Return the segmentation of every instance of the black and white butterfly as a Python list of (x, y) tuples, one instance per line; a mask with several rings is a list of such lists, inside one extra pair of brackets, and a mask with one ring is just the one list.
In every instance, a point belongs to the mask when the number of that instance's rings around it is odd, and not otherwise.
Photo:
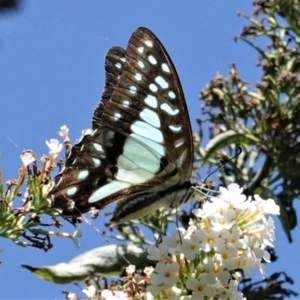
[(161, 207), (175, 207), (188, 201), (192, 194), (194, 185), (191, 181), (194, 149), (191, 128), (185, 99), (177, 73), (169, 56), (160, 41), (150, 30), (140, 27), (132, 35), (126, 50), (119, 47), (112, 47), (107, 53), (105, 62), (106, 78), (105, 86), (102, 97), (94, 113), (92, 122), (93, 132), (89, 135), (84, 136), (72, 149), (61, 172), (54, 178), (54, 187), (50, 193), (52, 201), (54, 207), (62, 209), (63, 215), (72, 216), (89, 211), (92, 207), (101, 209), (113, 202), (117, 202), (111, 221), (117, 223), (136, 218), (140, 218)]

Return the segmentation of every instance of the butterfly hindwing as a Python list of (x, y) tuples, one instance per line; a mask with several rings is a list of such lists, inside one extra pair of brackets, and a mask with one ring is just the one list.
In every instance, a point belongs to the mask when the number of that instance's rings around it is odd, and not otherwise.
[(145, 28), (138, 28), (131, 37), (126, 51), (118, 47), (111, 48), (106, 57), (105, 67), (106, 71), (106, 82), (101, 101), (95, 111), (93, 118), (93, 131), (91, 135), (84, 136), (73, 148), (65, 164), (65, 168), (55, 177), (55, 186), (51, 194), (54, 207), (63, 208), (63, 212), (68, 215), (74, 215), (88, 211), (91, 207), (102, 208), (113, 202), (118, 201), (115, 216), (121, 211), (126, 216), (132, 208), (145, 214), (151, 209), (157, 209), (160, 205), (159, 198), (168, 198), (168, 188), (170, 193), (179, 189), (184, 185), (184, 191), (189, 187), (193, 160), (193, 146), (189, 118), (183, 93), (177, 73), (165, 49), (155, 35)]

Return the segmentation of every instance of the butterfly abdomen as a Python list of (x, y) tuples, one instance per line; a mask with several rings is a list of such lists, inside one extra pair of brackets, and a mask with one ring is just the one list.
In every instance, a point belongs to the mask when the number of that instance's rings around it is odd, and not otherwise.
[(191, 182), (188, 181), (181, 185), (170, 186), (168, 189), (161, 191), (154, 191), (144, 194), (137, 195), (133, 196), (129, 196), (124, 200), (119, 202), (114, 210), (113, 216), (111, 220), (112, 223), (121, 223), (127, 221), (131, 219), (141, 218), (163, 207), (167, 209), (175, 208), (179, 206), (184, 203), (188, 202), (193, 191)]

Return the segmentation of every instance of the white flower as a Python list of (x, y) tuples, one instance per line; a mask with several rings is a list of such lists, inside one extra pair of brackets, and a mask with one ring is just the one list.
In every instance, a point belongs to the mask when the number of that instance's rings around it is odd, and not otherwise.
[(184, 239), (180, 248), (180, 250), (184, 255), (186, 259), (192, 260), (194, 259), (196, 254), (199, 254), (199, 245), (200, 241), (199, 236), (200, 235), (194, 234), (189, 238), (191, 239)]
[(179, 264), (175, 262), (173, 263), (167, 264), (160, 262), (156, 265), (154, 272), (151, 275), (151, 277), (148, 282), (149, 286), (148, 288), (150, 293), (154, 296), (155, 296), (161, 291), (169, 288), (178, 281), (178, 276)]
[(210, 257), (206, 257), (203, 262), (203, 266), (207, 275), (207, 279), (210, 284), (214, 284), (218, 281), (216, 279), (218, 278), (221, 283), (226, 284), (227, 284), (228, 280), (230, 277), (230, 275), (228, 271), (224, 271), (224, 267), (225, 268), (220, 261), (215, 261)]
[(275, 239), (275, 223), (273, 218), (269, 217), (267, 220), (265, 226), (266, 224), (266, 229), (269, 242), (267, 245), (268, 246), (273, 247), (273, 244), (270, 242), (273, 242)]
[[(223, 187), (220, 187), (220, 193), (219, 197), (213, 197), (220, 200), (220, 198), (225, 205), (225, 203), (230, 207), (235, 209), (239, 209), (244, 206), (244, 202), (246, 199), (246, 197), (243, 193), (242, 195), (243, 189), (244, 188), (240, 188), (236, 183), (235, 185), (234, 183), (229, 185), (227, 189)], [(217, 202), (218, 200), (213, 199)]]
[(69, 131), (69, 129), (66, 125), (62, 125), (64, 126), (61, 126), (59, 132), (58, 130), (58, 134), (62, 137), (63, 137), (64, 141), (65, 139), (69, 139), (68, 135)]
[(242, 196), (242, 198), (246, 198), (245, 195), (242, 195), (243, 189), (244, 188), (240, 187), (238, 186), (240, 185), (233, 183), (229, 185), (228, 188), (222, 187), (222, 186), (219, 188), (223, 199), (227, 199), (231, 200), (240, 196)]
[(71, 238), (76, 247), (79, 248), (80, 245), (78, 239), (82, 236), (82, 232), (79, 227), (77, 227), (74, 233), (73, 233)]
[(77, 300), (80, 298), (75, 294), (77, 293), (73, 293), (69, 292), (66, 296), (68, 300)]
[(260, 269), (260, 262), (256, 257), (254, 253), (249, 249), (247, 249), (242, 255), (240, 258), (239, 267), (240, 268), (242, 269), (245, 277), (247, 279), (251, 277), (250, 268), (253, 269)]
[(219, 299), (221, 299), (228, 300), (226, 299), (235, 300), (242, 300), (246, 298), (243, 298), (243, 294), (238, 291), (237, 288), (237, 284), (234, 280), (230, 280), (229, 284), (227, 288), (222, 287), (218, 288), (218, 293)]
[(169, 300), (178, 300), (176, 299), (180, 300), (182, 299), (181, 296), (182, 291), (181, 289), (174, 286), (167, 290), (168, 296), (165, 296), (164, 299)]
[(95, 297), (96, 296), (97, 288), (93, 285), (92, 284), (82, 289), (82, 292), (89, 298)]
[(168, 249), (165, 245), (161, 244), (160, 243), (158, 247), (157, 247), (153, 245), (149, 246), (147, 250), (149, 254), (148, 257), (148, 259), (155, 261), (163, 261), (168, 257), (169, 253)]
[(237, 257), (238, 259), (238, 253), (237, 249), (231, 248), (227, 248), (224, 243), (223, 248), (218, 248), (218, 253), (215, 254), (216, 261), (217, 261), (221, 264), (223, 269), (225, 268), (229, 270), (233, 270), (237, 268), (238, 266), (238, 262)]
[(213, 197), (210, 202), (204, 202), (202, 206), (202, 207), (203, 208), (195, 209), (192, 211), (194, 215), (200, 219), (205, 219), (209, 218), (214, 215), (214, 214), (218, 212), (219, 207), (216, 205), (212, 205), (212, 201)]
[(148, 292), (146, 294), (146, 300), (154, 300), (154, 298), (152, 294)]
[(20, 157), (23, 163), (23, 165), (27, 167), (29, 164), (34, 162), (35, 160), (35, 158), (33, 154), (30, 150), (26, 151), (22, 151), (24, 152), (20, 155)]
[(162, 244), (163, 246), (168, 248), (169, 253), (173, 254), (178, 253), (180, 247), (182, 243), (182, 240), (186, 231), (186, 230), (182, 228), (177, 228), (179, 229), (175, 230), (172, 237), (166, 236), (164, 236), (162, 240)]
[[(164, 237), (157, 249), (153, 247), (148, 250), (150, 258), (161, 261), (150, 276), (149, 285), (149, 290), (154, 297), (164, 289), (164, 297), (183, 300), (190, 299), (199, 299), (217, 297), (221, 299), (239, 300), (244, 299), (242, 294), (236, 289), (241, 279), (237, 271), (233, 278), (229, 275), (237, 269), (242, 269), (245, 277), (249, 278), (253, 269), (259, 270), (263, 277), (265, 276), (265, 265), (261, 261), (270, 262), (270, 253), (264, 250), (267, 246), (272, 247), (275, 239), (275, 231), (274, 220), (270, 217), (266, 218), (266, 214), (279, 214), (279, 208), (273, 200), (264, 200), (257, 196), (247, 198), (243, 193), (243, 189), (233, 183), (227, 188), (220, 188), (220, 194), (216, 197), (212, 197), (209, 202), (204, 203), (202, 209), (196, 209), (192, 211), (199, 220), (190, 219), (190, 226), (187, 230), (179, 228), (174, 233), (172, 237)], [(177, 283), (183, 290), (178, 289), (178, 293), (173, 295), (168, 290)], [(172, 260), (180, 263), (180, 268), (175, 267), (172, 273), (168, 268), (173, 265)], [(188, 273), (190, 277), (186, 282), (182, 282)], [(192, 291), (192, 295), (187, 295), (188, 291)]]
[(54, 157), (54, 158), (58, 156), (58, 155), (61, 151), (63, 147), (63, 145), (56, 139), (50, 139), (50, 141), (46, 141), (46, 143), (50, 150), (49, 152), (50, 156)]
[(242, 300), (243, 298), (243, 294), (237, 291), (237, 283), (232, 280), (230, 280), (228, 287), (220, 287), (217, 289), (218, 299), (222, 299), (226, 300), (230, 299), (231, 300)]
[(147, 266), (149, 267), (145, 267), (143, 271), (147, 277), (150, 277), (154, 270), (155, 269), (151, 266)]
[(216, 229), (218, 230), (222, 230), (226, 231), (226, 229), (231, 229), (235, 222), (236, 212), (234, 209), (230, 208), (229, 208), (225, 210), (227, 211), (216, 212), (214, 215), (210, 216), (211, 221), (211, 225)]
[(122, 291), (117, 291), (103, 290), (101, 293), (101, 297), (105, 300), (128, 300), (128, 298), (126, 294)]
[(193, 291), (193, 295), (192, 299), (203, 299), (205, 296), (210, 297), (214, 297), (216, 294), (216, 289), (209, 285), (207, 279), (206, 281), (206, 276), (205, 277), (203, 273), (203, 276), (198, 280), (194, 278), (189, 278), (186, 283), (187, 290), (188, 289)]
[(136, 269), (134, 265), (129, 265), (126, 269), (126, 271), (127, 275), (128, 275), (132, 276)]
[(91, 135), (93, 131), (92, 130), (88, 128), (89, 129), (87, 129), (82, 130), (81, 134), (82, 132), (82, 137), (86, 136), (87, 135)]
[(274, 200), (272, 199), (263, 200), (259, 195), (254, 195), (254, 199), (255, 199), (257, 203), (260, 207), (264, 214), (270, 214), (279, 215), (280, 213), (280, 207), (276, 204)]
[(235, 249), (239, 247), (242, 248), (243, 248), (243, 242), (241, 238), (242, 236), (242, 231), (239, 227), (235, 226), (234, 226), (229, 230), (225, 230), (221, 232), (222, 236), (226, 242), (226, 246), (229, 248)]
[(215, 247), (219, 247), (224, 243), (224, 239), (222, 238), (220, 238), (220, 231), (215, 230), (214, 228), (210, 228), (210, 229), (206, 231), (202, 230), (198, 230), (195, 234), (196, 235), (198, 235), (200, 242), (200, 249), (201, 249), (206, 252), (212, 251), (211, 250)]

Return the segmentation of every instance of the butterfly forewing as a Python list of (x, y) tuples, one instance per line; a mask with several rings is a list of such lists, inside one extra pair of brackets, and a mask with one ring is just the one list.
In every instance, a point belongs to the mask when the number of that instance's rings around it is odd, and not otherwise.
[[(135, 86), (139, 95), (137, 99), (138, 104), (140, 105), (136, 112), (139, 117), (144, 121), (148, 122), (153, 126), (159, 129), (163, 136), (163, 143), (165, 146), (165, 156), (169, 163), (175, 164), (182, 181), (191, 176), (193, 155), (192, 137), (188, 113), (181, 85), (175, 68), (165, 49), (155, 35), (145, 28), (140, 28), (133, 33), (126, 51), (126, 61), (128, 61), (130, 79), (134, 78), (132, 84), (129, 88), (135, 90)], [(149, 137), (148, 131), (146, 136)], [(121, 83), (126, 81), (118, 81)]]
[(105, 70), (106, 72), (105, 87), (100, 101), (94, 112), (92, 121), (93, 129), (94, 131), (101, 123), (101, 119), (103, 112), (105, 106), (107, 102), (110, 99), (123, 68), (123, 65), (125, 61), (125, 50), (119, 47), (113, 47), (109, 49), (109, 50), (106, 56), (105, 63)]
[(126, 212), (138, 205), (143, 214), (147, 213), (147, 207), (154, 209), (160, 207), (159, 196), (167, 198), (169, 195), (161, 193), (169, 188), (178, 189), (184, 185), (184, 191), (191, 177), (193, 157), (193, 144), (188, 114), (184, 97), (177, 73), (165, 49), (156, 37), (147, 28), (139, 28), (132, 34), (126, 51), (117, 47), (111, 48), (107, 55), (105, 64), (106, 74), (106, 82), (101, 101), (95, 111), (93, 118), (93, 133), (89, 136), (85, 136), (72, 150), (63, 170), (55, 179), (55, 187), (51, 194), (55, 207), (61, 207), (68, 202), (68, 208), (63, 207), (65, 214), (77, 214), (81, 212), (85, 212), (92, 206), (100, 209), (112, 202), (119, 201), (115, 215), (120, 211)]

